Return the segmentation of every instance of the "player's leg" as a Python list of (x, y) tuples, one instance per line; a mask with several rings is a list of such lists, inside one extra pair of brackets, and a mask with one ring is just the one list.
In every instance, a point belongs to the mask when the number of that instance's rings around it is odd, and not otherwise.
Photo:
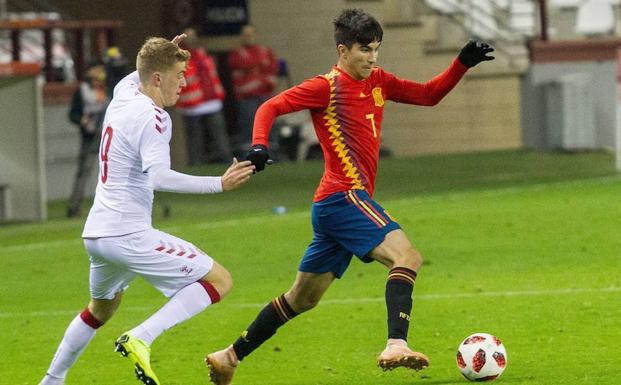
[(314, 307), (318, 302), (335, 278), (340, 278), (347, 268), (352, 258), (352, 252), (343, 247), (334, 237), (326, 232), (332, 227), (338, 227), (338, 220), (342, 220), (343, 215), (338, 214), (348, 205), (343, 194), (335, 194), (334, 196), (323, 201), (313, 204), (312, 218), (314, 237), (302, 259), (296, 279), (290, 290), (275, 299), (264, 307), (249, 327), (234, 344), (223, 350), (208, 355), (205, 360), (210, 368), (210, 379), (218, 385), (227, 385), (231, 383), (234, 371), (239, 361), (243, 359), (268, 339), (275, 334), (278, 328), (298, 314)]
[(397, 366), (403, 366), (419, 369), (428, 365), (428, 360), (422, 354), (413, 352), (407, 347), (407, 335), (412, 302), (411, 296), (417, 271), (422, 263), (422, 257), (412, 246), (396, 221), (376, 202), (365, 191), (352, 190), (345, 193), (337, 213), (331, 220), (330, 235), (364, 262), (380, 261), (390, 269), (385, 293), (388, 312), (389, 348), (380, 355), (379, 363), (382, 368), (387, 369)]
[(401, 366), (419, 370), (429, 365), (429, 360), (424, 354), (412, 351), (407, 345), (407, 341), (412, 303), (412, 296), (414, 284), (417, 276), (417, 272), (422, 264), (422, 256), (412, 245), (403, 231), (398, 229), (387, 234), (383, 242), (372, 250), (368, 256), (380, 262), (389, 268), (389, 272), (386, 285), (385, 296), (387, 311), (388, 335), (387, 346), (378, 358), (378, 365), (386, 370)]
[(164, 306), (143, 322), (131, 330), (122, 334), (116, 341), (116, 349), (124, 356), (129, 358), (133, 365), (138, 378), (146, 384), (160, 384), (159, 380), (150, 365), (150, 352), (153, 341), (165, 331), (199, 313), (220, 300), (233, 287), (230, 273), (205, 253), (189, 242), (157, 230), (151, 229), (128, 236), (129, 247), (124, 252), (123, 263), (132, 273), (140, 275), (170, 299)]
[(87, 307), (72, 320), (65, 332), (44, 378), (39, 385), (62, 385), (69, 369), (70, 369), (95, 335), (97, 329), (107, 322), (116, 311), (121, 302), (122, 296), (122, 292), (118, 292), (111, 300), (103, 299), (91, 299)]
[(227, 348), (206, 356), (206, 362), (210, 369), (210, 378), (216, 385), (227, 385), (231, 383), (234, 372), (240, 361), (250, 354), (276, 333), (277, 329), (299, 314), (314, 308), (335, 278), (333, 272), (320, 273), (298, 272), (295, 281), (290, 290), (268, 303), (259, 313), (255, 319), (234, 343)]
[(116, 349), (124, 356), (129, 358), (133, 364), (138, 378), (146, 384), (159, 384), (159, 380), (150, 365), (150, 356), (151, 346), (154, 340), (165, 331), (205, 310), (210, 305), (216, 303), (227, 294), (232, 286), (230, 275), (224, 268), (214, 262), (211, 270), (203, 279), (185, 286), (172, 296), (166, 304), (146, 320), (131, 330), (122, 334), (116, 341)]
[(230, 273), (218, 263), (214, 261), (210, 270), (204, 277), (195, 282), (188, 284), (175, 293), (164, 306), (142, 323), (129, 331), (129, 334), (140, 339), (150, 346), (156, 338), (165, 331), (205, 310), (209, 305), (217, 303), (229, 292), (232, 287), (232, 281)]
[(324, 293), (335, 279), (334, 274), (330, 272), (319, 274), (304, 272), (298, 272), (294, 283), (289, 290), (266, 305), (253, 322), (236, 342), (232, 345), (237, 357), (241, 361), (264, 342), (270, 338), (276, 333), (277, 329), (296, 316), (313, 308), (317, 305)]
[(134, 275), (118, 264), (110, 262), (109, 257), (114, 255), (114, 238), (101, 238), (97, 239), (85, 239), (84, 244), (90, 258), (89, 288), (91, 299), (86, 309), (76, 316), (67, 329), (49, 368), (48, 373), (41, 383), (43, 385), (54, 385), (63, 384), (67, 372), (94, 336), (97, 329), (110, 319), (120, 305), (123, 291), (127, 288)]
[(93, 157), (90, 153), (92, 144), (96, 139), (90, 135), (82, 134), (77, 169), (71, 195), (69, 199), (69, 202), (67, 214), (68, 217), (76, 217), (80, 215), (82, 199), (84, 195), (85, 186), (88, 180), (93, 161)]

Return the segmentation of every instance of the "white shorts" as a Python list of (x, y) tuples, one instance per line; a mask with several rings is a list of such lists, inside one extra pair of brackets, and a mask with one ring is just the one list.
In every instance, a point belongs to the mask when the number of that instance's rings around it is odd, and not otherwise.
[(91, 297), (97, 299), (112, 299), (119, 292), (126, 290), (136, 275), (141, 276), (168, 298), (184, 287), (199, 280), (209, 272), (213, 265), (213, 259), (191, 243), (171, 235), (155, 229), (151, 229), (117, 237), (84, 238), (84, 244), (90, 258), (90, 289)]

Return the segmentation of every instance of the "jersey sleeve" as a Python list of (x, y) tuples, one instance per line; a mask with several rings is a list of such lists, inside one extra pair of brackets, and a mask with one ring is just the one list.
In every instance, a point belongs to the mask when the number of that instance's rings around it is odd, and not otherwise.
[(269, 134), (273, 123), (277, 116), (306, 109), (312, 110), (323, 109), (327, 107), (330, 95), (329, 84), (325, 78), (320, 76), (307, 80), (279, 94), (262, 104), (256, 112), (253, 129), (253, 144), (261, 144), (267, 146)]
[(456, 58), (444, 71), (425, 83), (421, 83), (399, 78), (392, 74), (384, 71), (384, 81), (386, 85), (387, 99), (397, 102), (417, 105), (430, 106), (436, 105), (447, 94), (451, 91), (466, 73), (467, 68)]
[[(159, 122), (154, 114), (145, 113), (146, 118), (139, 124), (142, 126), (142, 134), (140, 140), (140, 154), (142, 162), (142, 171), (149, 174), (154, 190), (181, 193), (217, 193), (223, 191), (221, 177), (201, 176), (195, 176), (177, 172), (171, 169), (170, 147), (171, 131), (170, 127)], [(167, 121), (170, 121), (169, 116)]]
[(177, 172), (170, 169), (160, 168), (156, 168), (150, 172), (153, 186), (156, 191), (161, 191), (183, 193), (196, 193), (200, 194), (207, 193), (218, 193), (223, 191), (222, 182), (222, 177), (204, 176), (195, 176)]

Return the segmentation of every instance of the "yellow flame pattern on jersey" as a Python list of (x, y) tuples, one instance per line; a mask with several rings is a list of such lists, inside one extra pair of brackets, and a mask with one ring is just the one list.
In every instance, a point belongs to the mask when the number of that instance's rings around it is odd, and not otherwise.
[(337, 118), (335, 102), (336, 103), (335, 97), (336, 95), (334, 81), (335, 76), (338, 75), (338, 71), (332, 70), (331, 72), (323, 76), (328, 80), (330, 88), (330, 96), (328, 105), (324, 112), (325, 125), (331, 135), (329, 139), (333, 142), (331, 144), (340, 160), (343, 167), (342, 169), (346, 176), (352, 179), (352, 189), (364, 189), (358, 170), (351, 161), (351, 157), (348, 156), (349, 150), (344, 141)]

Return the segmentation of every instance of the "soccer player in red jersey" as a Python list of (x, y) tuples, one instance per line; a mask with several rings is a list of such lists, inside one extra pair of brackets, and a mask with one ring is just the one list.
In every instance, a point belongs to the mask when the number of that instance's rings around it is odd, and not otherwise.
[(315, 307), (334, 279), (342, 276), (354, 255), (364, 262), (378, 261), (389, 269), (385, 292), (388, 327), (387, 345), (377, 359), (378, 365), (385, 370), (401, 367), (419, 370), (430, 365), (426, 355), (411, 350), (407, 343), (413, 287), (423, 259), (394, 219), (372, 198), (378, 161), (384, 106), (386, 100), (416, 105), (432, 106), (438, 103), (459, 81), (470, 67), (494, 57), (488, 55), (494, 49), (484, 43), (470, 40), (444, 71), (426, 83), (419, 83), (399, 78), (376, 65), (383, 34), (381, 26), (373, 17), (358, 9), (346, 9), (334, 21), (338, 61), (328, 74), (315, 77), (287, 90), (264, 103), (256, 113), (253, 131), (253, 146), (247, 157), (260, 172), (270, 162), (267, 149), (269, 132), (275, 118), (280, 115), (305, 109), (310, 111), (325, 159), (325, 171), (315, 195), (312, 210), (313, 239), (301, 261), (295, 281), (289, 290), (266, 305), (252, 323), (232, 345), (206, 357), (212, 381), (219, 385), (230, 384), (236, 367), (247, 356), (275, 333), (279, 327), (299, 314)]

